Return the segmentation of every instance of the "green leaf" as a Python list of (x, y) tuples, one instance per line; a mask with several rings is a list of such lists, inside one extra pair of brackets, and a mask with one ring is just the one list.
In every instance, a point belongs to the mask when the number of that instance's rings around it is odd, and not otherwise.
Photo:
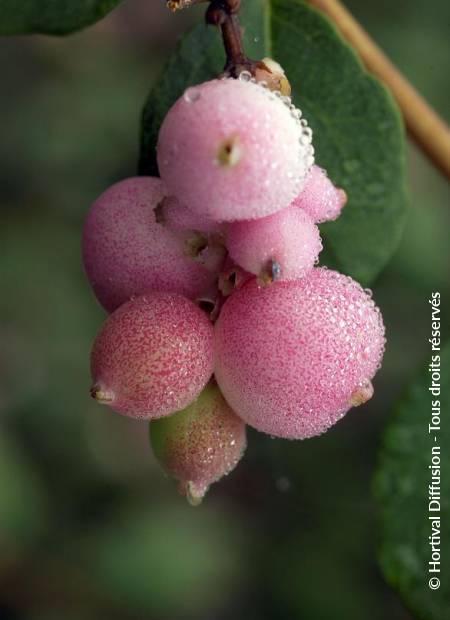
[[(326, 18), (298, 0), (246, 0), (241, 20), (244, 27), (244, 42), (248, 55), (257, 59), (269, 55), (282, 64), (292, 85), (294, 102), (303, 112), (313, 130), (317, 164), (326, 168), (333, 181), (347, 191), (349, 199), (341, 217), (335, 222), (327, 223), (321, 226), (326, 248), (321, 261), (339, 269), (365, 283), (369, 283), (386, 264), (398, 244), (404, 223), (406, 206), (404, 138), (402, 122), (392, 97), (378, 81), (367, 73), (353, 51), (342, 39)], [(213, 78), (223, 69), (224, 55), (219, 34), (214, 30), (198, 24), (182, 41), (170, 59), (161, 78), (156, 81), (144, 108), (142, 127), (141, 154), (139, 169), (141, 174), (157, 174), (156, 147), (158, 131), (165, 114), (187, 86)]]
[[(433, 396), (428, 389), (431, 383), (428, 361), (422, 377), (411, 385), (406, 396), (397, 408), (385, 435), (375, 480), (374, 489), (381, 511), (381, 523), (382, 533), (380, 555), (381, 568), (387, 580), (400, 594), (409, 608), (415, 612), (418, 618), (429, 620), (450, 620), (450, 555), (448, 551), (450, 544), (450, 428), (448, 423), (450, 412), (450, 342), (442, 349), (440, 364), (441, 370), (440, 395)], [(432, 462), (432, 450), (436, 450), (440, 447), (440, 512), (429, 512), (429, 486), (432, 481), (432, 472), (429, 467)], [(429, 517), (440, 514), (441, 574), (428, 573), (432, 551), (428, 539), (432, 532), (432, 522)], [(429, 433), (428, 426), (431, 422), (432, 400), (440, 400), (441, 431)], [(437, 575), (441, 584), (438, 590), (429, 589), (429, 579)]]
[[(5, 433), (5, 429), (1, 427), (0, 438), (0, 544), (6, 548), (24, 548), (44, 531), (48, 524), (48, 504), (45, 488), (42, 481), (33, 464), (15, 441)], [(3, 570), (7, 559), (7, 554), (3, 552), (0, 561), (0, 574)]]
[(121, 0), (0, 0), (0, 35), (7, 35), (36, 33), (62, 35), (75, 31), (94, 23), (102, 18), (110, 11), (118, 5)]
[(194, 511), (183, 499), (165, 504), (163, 509), (158, 508), (158, 499), (153, 508), (138, 510), (127, 510), (113, 515), (107, 520), (81, 544), (82, 558), (88, 578), (99, 587), (118, 608), (139, 617), (199, 618), (203, 609), (216, 609), (229, 600), (229, 593), (234, 591), (245, 579), (242, 550), (242, 524), (238, 519), (206, 507)]

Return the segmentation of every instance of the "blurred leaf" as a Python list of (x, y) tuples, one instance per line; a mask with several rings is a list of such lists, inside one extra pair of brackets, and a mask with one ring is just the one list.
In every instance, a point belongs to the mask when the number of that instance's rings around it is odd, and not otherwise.
[(242, 564), (240, 528), (236, 519), (218, 513), (204, 507), (200, 511), (189, 507), (184, 499), (179, 498), (176, 505), (167, 504), (152, 511), (148, 510), (128, 512), (118, 515), (108, 524), (102, 524), (101, 530), (94, 533), (92, 540), (86, 542), (88, 568), (96, 584), (105, 590), (114, 602), (124, 609), (137, 613), (150, 612), (168, 617), (197, 617), (203, 612), (207, 618), (215, 616), (206, 612), (218, 605), (226, 603), (246, 579), (239, 568)]
[[(72, 484), (84, 484), (83, 472), (89, 472), (89, 483), (96, 479), (91, 463), (88, 459), (89, 449), (86, 439), (88, 415), (98, 411), (89, 395), (89, 351), (91, 341), (103, 314), (96, 306), (89, 292), (82, 269), (80, 257), (80, 230), (55, 214), (50, 214), (37, 204), (34, 208), (20, 210), (12, 217), (4, 218), (0, 234), (0, 287), (9, 293), (2, 300), (0, 311), (0, 336), (5, 346), (0, 349), (0, 410), (10, 424), (26, 433), (29, 442), (40, 455), (39, 464), (45, 473), (48, 482), (63, 494), (68, 507), (73, 494)], [(67, 466), (63, 484), (60, 484), (62, 466)]]
[[(0, 39), (6, 53), (0, 53), (0, 72), (11, 85), (15, 96), (1, 98), (0, 113), (8, 130), (0, 144), (0, 185), (2, 189), (2, 208), (14, 209), (14, 205), (41, 204), (55, 210), (57, 217), (70, 215), (80, 230), (81, 221), (93, 199), (112, 183), (135, 173), (137, 125), (139, 121), (139, 102), (145, 97), (148, 81), (160, 68), (159, 48), (153, 52), (150, 67), (145, 54), (106, 33), (101, 36), (111, 37), (105, 45), (99, 45), (99, 34), (88, 30), (80, 35), (64, 39), (52, 40), (41, 38), (32, 45), (27, 45), (27, 40)], [(94, 152), (102, 153), (93, 166)], [(25, 175), (27, 179), (26, 185), (21, 182)], [(14, 122), (21, 117), (21, 123)]]
[(66, 606), (60, 609), (56, 606), (56, 608), (41, 610), (34, 613), (32, 612), (28, 614), (27, 620), (61, 620), (62, 617), (65, 620), (99, 620), (99, 616), (92, 610), (88, 611), (84, 608), (81, 612), (73, 609), (68, 610)]
[[(381, 508), (382, 543), (380, 557), (382, 570), (387, 580), (400, 594), (409, 607), (421, 618), (433, 620), (445, 620), (450, 618), (450, 609), (448, 605), (450, 598), (450, 556), (444, 552), (450, 545), (450, 440), (450, 427), (447, 422), (450, 412), (450, 343), (441, 350), (441, 396), (432, 396), (428, 389), (431, 383), (431, 375), (427, 367), (421, 379), (411, 385), (406, 397), (398, 407), (385, 436), (380, 461), (375, 480), (375, 493)], [(430, 518), (434, 514), (428, 511), (428, 490), (432, 476), (430, 467), (433, 446), (440, 446), (441, 506), (441, 527), (440, 538), (443, 551), (441, 559), (440, 589), (432, 591), (427, 583), (434, 574), (428, 572), (432, 552), (429, 540), (432, 530)], [(435, 398), (440, 400), (442, 426), (434, 442), (434, 433), (428, 434), (428, 425), (431, 421), (432, 402)]]
[(0, 35), (7, 35), (37, 33), (63, 35), (78, 30), (99, 20), (116, 6), (122, 0), (0, 0)]
[[(256, 56), (270, 55), (282, 64), (292, 85), (294, 101), (299, 105), (313, 130), (318, 165), (325, 167), (333, 181), (348, 192), (349, 201), (341, 217), (335, 222), (325, 224), (322, 229), (326, 244), (324, 263), (341, 269), (364, 283), (371, 281), (386, 264), (399, 242), (404, 222), (406, 201), (403, 127), (395, 103), (384, 87), (366, 72), (353, 52), (326, 19), (314, 10), (297, 0), (248, 0), (242, 17), (248, 54)], [(188, 85), (214, 78), (221, 70), (224, 60), (220, 38), (216, 32), (198, 26), (183, 39), (151, 92), (143, 113), (140, 173), (157, 174), (155, 147), (159, 128), (167, 111)]]
[(47, 522), (47, 500), (44, 487), (41, 480), (24, 454), (16, 443), (2, 431), (0, 438), (0, 545), (2, 545), (2, 552), (0, 560), (0, 570), (5, 556), (3, 544), (19, 549), (33, 540), (35, 536), (41, 533)]

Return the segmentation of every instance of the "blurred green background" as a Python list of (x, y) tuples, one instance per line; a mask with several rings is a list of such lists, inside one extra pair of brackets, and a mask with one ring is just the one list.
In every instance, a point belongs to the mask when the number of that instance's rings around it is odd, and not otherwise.
[[(149, 450), (146, 425), (127, 420), (95, 405), (88, 396), (90, 344), (104, 316), (90, 292), (80, 262), (80, 234), (88, 204), (113, 181), (135, 174), (140, 114), (146, 96), (168, 54), (187, 25), (201, 18), (201, 10), (171, 15), (160, 1), (128, 0), (103, 21), (84, 32), (62, 39), (36, 36), (0, 40), (2, 138), (0, 150), (0, 618), (35, 620), (156, 620), (287, 619), (407, 620), (412, 618), (383, 581), (376, 564), (376, 508), (371, 497), (371, 481), (381, 435), (393, 404), (428, 354), (429, 317), (428, 296), (432, 290), (440, 290), (446, 308), (450, 299), (449, 185), (412, 145), (408, 145), (410, 212), (403, 240), (391, 263), (372, 288), (388, 327), (388, 345), (384, 365), (376, 380), (376, 395), (369, 405), (353, 411), (326, 436), (300, 443), (274, 440), (250, 431), (248, 452), (238, 470), (211, 490), (202, 508), (191, 509), (162, 475)], [(446, 0), (401, 0), (395, 3), (351, 0), (347, 4), (412, 82), (443, 115), (446, 111), (450, 82), (447, 62), (450, 6)]]

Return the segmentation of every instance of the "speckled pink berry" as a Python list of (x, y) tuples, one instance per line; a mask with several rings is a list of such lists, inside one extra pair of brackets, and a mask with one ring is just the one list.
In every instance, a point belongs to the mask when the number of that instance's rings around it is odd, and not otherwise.
[(216, 385), (212, 384), (205, 388), (196, 401), (183, 410), (164, 418), (150, 423), (151, 444), (155, 455), (166, 472), (179, 481), (180, 492), (185, 495), (191, 504), (196, 505), (200, 503), (211, 484), (219, 480), (233, 470), (243, 455), (246, 447), (246, 435), (245, 424), (232, 410), (224, 399)]
[(94, 343), (91, 355), (91, 371), (93, 383), (91, 394), (99, 403), (109, 405), (113, 410), (133, 418), (150, 419), (165, 416), (190, 404), (200, 393), (210, 378), (213, 371), (213, 328), (206, 314), (192, 302), (180, 295), (164, 293), (153, 293), (130, 300), (108, 317)]
[(230, 223), (226, 228), (226, 244), (231, 258), (241, 267), (247, 271), (259, 277), (262, 282), (277, 280), (287, 280), (301, 278), (312, 269), (322, 248), (319, 230), (307, 213), (294, 207), (289, 207), (272, 215), (255, 220), (249, 220)]
[(275, 282), (269, 287), (258, 287), (255, 279), (233, 293), (225, 303), (215, 327), (216, 347), (215, 375), (220, 388), (228, 403), (245, 422), (259, 430), (275, 436), (296, 439), (311, 437), (322, 433), (342, 418), (351, 406), (365, 402), (372, 394), (371, 381), (381, 362), (385, 346), (384, 329), (381, 314), (368, 293), (351, 278), (324, 268), (315, 268), (302, 279), (288, 282)]
[(216, 221), (251, 219), (266, 216), (288, 206), (301, 190), (307, 173), (313, 161), (310, 129), (299, 121), (299, 112), (290, 108), (290, 101), (251, 81), (227, 79), (209, 81), (188, 89), (169, 111), (161, 127), (158, 144), (158, 163), (161, 176), (170, 194), (176, 197), (191, 210)]
[(294, 201), (293, 204), (299, 207), (309, 214), (315, 223), (319, 223), (330, 220), (334, 220), (338, 218), (347, 201), (347, 196), (344, 190), (334, 186), (324, 169), (314, 165), (310, 170), (307, 176), (305, 184), (301, 192)]
[(161, 219), (163, 224), (172, 231), (180, 232), (187, 231), (198, 231), (209, 234), (220, 234), (222, 228), (221, 224), (190, 210), (179, 202), (175, 197), (166, 197), (161, 204)]
[(114, 185), (104, 192), (92, 206), (87, 216), (83, 237), (83, 256), (86, 273), (98, 299), (105, 309), (111, 312), (133, 296), (155, 291), (179, 293), (193, 299), (197, 298), (215, 282), (224, 258), (224, 252), (222, 248), (205, 251), (206, 241), (173, 232), (157, 221), (158, 207), (164, 196), (164, 188), (160, 179), (148, 177), (126, 179)]

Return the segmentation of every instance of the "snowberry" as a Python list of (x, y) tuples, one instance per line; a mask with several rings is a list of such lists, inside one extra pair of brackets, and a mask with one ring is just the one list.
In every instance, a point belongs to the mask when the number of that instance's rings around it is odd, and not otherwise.
[(255, 220), (249, 220), (230, 223), (226, 229), (226, 243), (231, 258), (241, 267), (247, 271), (258, 276), (263, 281), (294, 279), (302, 277), (312, 269), (322, 248), (319, 230), (307, 213), (294, 207), (289, 207), (272, 215)]
[(288, 206), (301, 190), (312, 160), (311, 131), (298, 120), (300, 113), (278, 94), (251, 81), (228, 79), (210, 81), (188, 89), (169, 111), (160, 130), (158, 145), (158, 163), (161, 176), (170, 194), (175, 196), (192, 211), (216, 221), (225, 221), (258, 218), (268, 215)]
[(96, 296), (107, 311), (112, 311), (133, 296), (155, 291), (179, 293), (194, 299), (210, 287), (216, 279), (224, 258), (224, 249), (217, 245), (209, 246), (206, 238), (198, 234), (177, 234), (158, 222), (159, 217), (158, 208), (164, 197), (164, 188), (160, 179), (145, 177), (126, 179), (114, 185), (102, 194), (92, 206), (86, 220), (83, 238), (83, 254), (85, 269)]
[(223, 398), (217, 386), (213, 384), (207, 386), (196, 400), (185, 409), (165, 418), (150, 422), (150, 434), (153, 451), (167, 473), (179, 481), (180, 492), (185, 495), (190, 503), (194, 505), (200, 503), (210, 485), (232, 471), (240, 460), (246, 448), (246, 437), (245, 424), (231, 409)]
[(313, 164), (306, 178), (305, 184), (301, 192), (293, 202), (294, 205), (301, 208), (317, 223), (337, 219), (341, 212), (347, 201), (347, 196), (344, 190), (334, 186), (330, 179), (329, 179), (325, 170)]
[(164, 293), (152, 293), (131, 300), (120, 307), (105, 322), (94, 343), (91, 356), (91, 371), (93, 382), (91, 394), (99, 403), (109, 405), (113, 410), (131, 417), (147, 419), (161, 417), (185, 407), (197, 397), (210, 378), (213, 371), (213, 328), (205, 313), (192, 302), (180, 295)]
[(206, 217), (193, 212), (183, 205), (175, 197), (167, 197), (161, 202), (161, 206), (159, 214), (162, 223), (169, 229), (176, 232), (191, 231), (199, 231), (209, 235), (214, 234), (220, 234), (222, 228), (220, 224)]
[(273, 283), (270, 287), (259, 287), (254, 279), (227, 298), (215, 327), (216, 343), (215, 376), (228, 403), (245, 422), (259, 430), (275, 436), (290, 438), (307, 438), (322, 433), (341, 418), (351, 406), (362, 403), (372, 395), (371, 381), (379, 366), (383, 355), (385, 339), (381, 314), (368, 293), (351, 278), (324, 268), (315, 268), (300, 280)]

